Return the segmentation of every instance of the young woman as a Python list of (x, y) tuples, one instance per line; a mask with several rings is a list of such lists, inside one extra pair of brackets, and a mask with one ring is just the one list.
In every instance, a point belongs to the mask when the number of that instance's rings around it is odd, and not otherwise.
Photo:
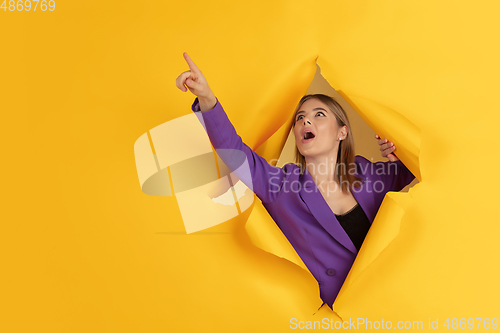
[(232, 152), (243, 152), (249, 167), (248, 174), (237, 174), (244, 183), (252, 189), (318, 282), (322, 300), (331, 308), (381, 204), (387, 191), (399, 191), (411, 182), (415, 177), (394, 154), (395, 148), (391, 142), (376, 135), (383, 157), (389, 158), (388, 162), (372, 162), (361, 156), (354, 154), (354, 144), (348, 119), (342, 107), (330, 97), (320, 94), (303, 96), (295, 111), (293, 127), (296, 144), (296, 163), (288, 163), (281, 168), (273, 166), (242, 142), (202, 73), (186, 53), (183, 54), (190, 69), (179, 76), (176, 81), (177, 87), (185, 93), (188, 89), (197, 97), (192, 107), (193, 112), (201, 112), (202, 121), (212, 144), (223, 161), (233, 171), (241, 165), (241, 159)]

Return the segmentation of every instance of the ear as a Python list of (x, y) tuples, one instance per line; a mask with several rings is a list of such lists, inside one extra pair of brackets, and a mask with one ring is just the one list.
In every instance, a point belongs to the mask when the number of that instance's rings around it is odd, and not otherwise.
[(348, 128), (345, 124), (340, 130), (341, 134), (343, 139), (346, 138), (348, 132)]

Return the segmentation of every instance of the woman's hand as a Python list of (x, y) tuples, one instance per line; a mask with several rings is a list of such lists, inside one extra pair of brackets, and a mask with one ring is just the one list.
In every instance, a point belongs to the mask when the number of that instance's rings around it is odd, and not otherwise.
[(398, 161), (400, 159), (395, 156), (393, 152), (394, 152), (396, 148), (393, 143), (388, 141), (388, 139), (381, 139), (377, 133), (374, 138), (378, 139), (378, 144), (380, 145), (380, 149), (382, 154), (382, 157), (386, 157), (392, 162)]
[(202, 73), (194, 63), (191, 59), (188, 54), (184, 52), (183, 55), (189, 67), (189, 71), (184, 72), (177, 77), (176, 82), (177, 87), (182, 91), (185, 92), (189, 89), (190, 92), (197, 96), (200, 104), (200, 111), (206, 111), (212, 109), (216, 105), (217, 101), (206, 80)]

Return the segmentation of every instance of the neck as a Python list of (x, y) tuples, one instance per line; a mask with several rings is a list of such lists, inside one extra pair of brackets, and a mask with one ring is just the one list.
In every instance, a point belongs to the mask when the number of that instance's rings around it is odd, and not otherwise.
[(318, 187), (319, 189), (322, 184), (327, 185), (333, 182), (337, 182), (335, 178), (335, 169), (337, 161), (337, 154), (338, 150), (336, 149), (327, 155), (317, 156), (312, 156), (306, 157), (306, 168), (309, 173)]

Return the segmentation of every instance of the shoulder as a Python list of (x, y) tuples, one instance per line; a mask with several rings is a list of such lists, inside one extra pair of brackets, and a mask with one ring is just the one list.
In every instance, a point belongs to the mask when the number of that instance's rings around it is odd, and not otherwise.
[(371, 161), (370, 161), (366, 158), (360, 155), (356, 155), (355, 158), (355, 162), (359, 164), (363, 164), (361, 165), (372, 163)]
[(359, 155), (356, 155), (355, 158), (356, 170), (356, 174), (365, 180), (368, 175), (372, 162), (363, 156)]
[(369, 167), (374, 163), (363, 156), (359, 155), (356, 155), (355, 157), (355, 161), (357, 169), (358, 174), (364, 174), (368, 168)]
[(300, 176), (300, 167), (296, 164), (291, 162), (285, 164), (281, 167), (273, 167), (277, 169), (284, 179), (295, 179)]
[(300, 169), (298, 165), (294, 163), (290, 162), (291, 163), (286, 163), (282, 168), (287, 174), (296, 173), (298, 174), (300, 171)]

